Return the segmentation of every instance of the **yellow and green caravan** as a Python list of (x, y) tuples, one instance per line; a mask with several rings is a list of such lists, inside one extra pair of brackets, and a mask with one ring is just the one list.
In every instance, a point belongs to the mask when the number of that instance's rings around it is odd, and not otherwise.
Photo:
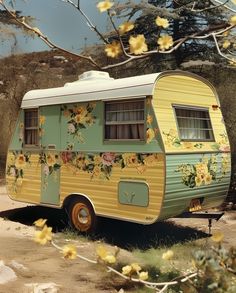
[(72, 226), (80, 231), (89, 232), (93, 230), (98, 216), (145, 224), (149, 224), (188, 212), (203, 211), (219, 205), (224, 201), (230, 182), (230, 148), (217, 94), (214, 88), (207, 80), (190, 73), (178, 71), (170, 71), (118, 79), (112, 79), (107, 72), (88, 71), (81, 75), (78, 81), (67, 84), (63, 87), (29, 91), (23, 98), (18, 121), (9, 147), (6, 171), (7, 187), (10, 197), (15, 200), (52, 207), (66, 209)]

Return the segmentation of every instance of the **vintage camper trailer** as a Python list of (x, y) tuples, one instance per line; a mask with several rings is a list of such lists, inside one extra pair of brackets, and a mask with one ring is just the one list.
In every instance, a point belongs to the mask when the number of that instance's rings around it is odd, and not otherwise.
[(108, 73), (91, 71), (81, 75), (78, 81), (67, 84), (63, 87), (30, 91), (24, 96), (17, 124), (9, 148), (6, 173), (8, 193), (12, 199), (25, 202), (59, 208), (65, 208), (68, 212), (71, 224), (78, 230), (88, 232), (94, 229), (97, 216), (112, 218), (144, 224), (149, 224), (188, 212), (203, 210), (220, 205), (225, 198), (230, 182), (230, 147), (216, 91), (210, 83), (201, 77), (181, 71), (172, 71), (118, 79), (110, 78)]

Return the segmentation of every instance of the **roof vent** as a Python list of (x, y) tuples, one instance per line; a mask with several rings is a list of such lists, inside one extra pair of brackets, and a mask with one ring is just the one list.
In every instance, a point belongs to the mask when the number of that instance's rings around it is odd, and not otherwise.
[(103, 80), (112, 80), (114, 79), (110, 77), (108, 72), (98, 71), (91, 70), (93, 71), (89, 71), (82, 73), (84, 74), (79, 75), (79, 81), (92, 80), (102, 79)]

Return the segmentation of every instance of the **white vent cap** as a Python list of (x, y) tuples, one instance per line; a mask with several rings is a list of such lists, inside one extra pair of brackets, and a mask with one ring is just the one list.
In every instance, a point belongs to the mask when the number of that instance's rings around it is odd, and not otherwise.
[(112, 80), (114, 79), (110, 77), (108, 72), (98, 71), (92, 70), (90, 71), (84, 72), (83, 74), (79, 75), (79, 81), (90, 80), (103, 79), (108, 80)]

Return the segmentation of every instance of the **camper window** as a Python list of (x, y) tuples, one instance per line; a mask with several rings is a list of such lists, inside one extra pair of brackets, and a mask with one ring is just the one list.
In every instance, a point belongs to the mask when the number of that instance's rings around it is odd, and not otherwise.
[(24, 127), (25, 125), (24, 133), (24, 144), (27, 146), (37, 146), (38, 144), (38, 130), (39, 124), (38, 119), (38, 109), (26, 109), (24, 113)]
[(212, 126), (210, 118), (208, 109), (204, 108), (198, 108), (178, 106), (174, 106), (176, 117), (180, 138), (181, 140), (190, 141), (214, 141), (214, 138)]
[(142, 99), (128, 100), (105, 102), (105, 140), (144, 140), (145, 136), (144, 137), (145, 111), (145, 105), (143, 97)]

